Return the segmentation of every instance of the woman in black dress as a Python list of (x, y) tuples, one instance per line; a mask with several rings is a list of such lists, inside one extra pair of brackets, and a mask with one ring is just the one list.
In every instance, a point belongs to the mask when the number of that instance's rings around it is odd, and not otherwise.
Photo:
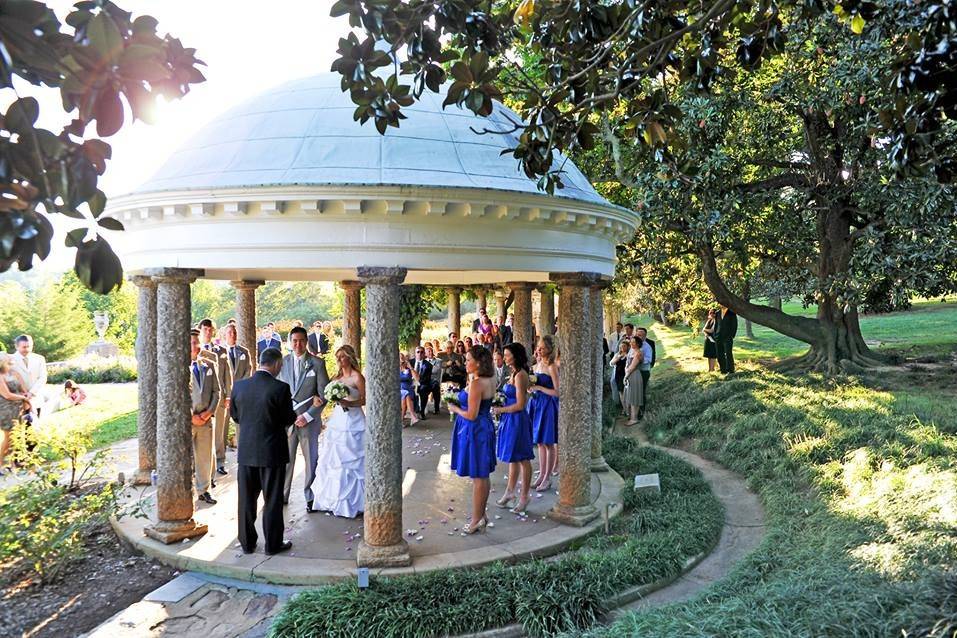
[(717, 351), (716, 343), (714, 338), (714, 334), (716, 329), (716, 314), (714, 309), (709, 309), (707, 319), (702, 331), (705, 336), (703, 355), (708, 361), (709, 372), (714, 372), (716, 367)]
[(623, 401), (624, 380), (628, 354), (630, 345), (627, 339), (622, 339), (619, 345), (618, 351), (611, 359), (610, 364), (614, 369), (612, 383), (613, 397), (613, 401), (621, 405), (624, 413), (626, 410)]

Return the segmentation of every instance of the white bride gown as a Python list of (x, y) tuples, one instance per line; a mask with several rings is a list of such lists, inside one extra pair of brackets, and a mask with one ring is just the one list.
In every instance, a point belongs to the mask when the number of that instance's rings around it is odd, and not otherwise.
[[(313, 485), (314, 495), (314, 508), (323, 511), (330, 511), (336, 516), (352, 518), (364, 510), (364, 434), (366, 422), (363, 410), (359, 407), (351, 407), (346, 410), (336, 404), (320, 442), (317, 465), (317, 477)], [(345, 383), (349, 389), (349, 400), (358, 399), (358, 389), (350, 384)]]

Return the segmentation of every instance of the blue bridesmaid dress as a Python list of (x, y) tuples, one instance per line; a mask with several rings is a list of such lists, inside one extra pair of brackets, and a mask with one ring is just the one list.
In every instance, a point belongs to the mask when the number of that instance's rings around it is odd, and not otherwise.
[[(532, 440), (534, 444), (553, 445), (557, 443), (558, 433), (558, 421), (559, 399), (543, 392), (534, 392), (529, 400), (527, 409), (532, 425)], [(552, 379), (547, 373), (536, 373), (537, 381), (536, 385), (550, 389), (555, 388)]]
[[(500, 415), (499, 429), (497, 440), (497, 458), (504, 463), (525, 461), (534, 459), (532, 439), (532, 430), (530, 417), (526, 409), (516, 412), (504, 413)], [(503, 391), (506, 399), (504, 408), (516, 404), (516, 388), (512, 383), (504, 384)]]
[[(456, 416), (451, 445), (451, 468), (460, 477), (481, 478), (488, 478), (496, 466), (495, 451), (495, 437), (490, 410), (492, 401), (488, 399), (481, 402), (476, 420), (469, 420), (461, 416)], [(466, 409), (468, 404), (468, 392), (463, 390), (458, 395), (459, 405)]]
[(413, 392), (413, 378), (411, 370), (407, 370), (405, 371), (400, 371), (399, 377), (400, 383), (400, 399), (404, 399), (408, 396), (412, 396)]

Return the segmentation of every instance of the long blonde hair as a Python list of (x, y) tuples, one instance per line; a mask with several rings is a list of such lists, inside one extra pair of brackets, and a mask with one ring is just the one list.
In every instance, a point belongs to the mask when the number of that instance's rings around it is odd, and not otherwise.
[(361, 374), (356, 353), (353, 347), (348, 344), (344, 344), (335, 351), (335, 355), (337, 360), (337, 372), (334, 378), (341, 378), (343, 375), (342, 367), (338, 363), (338, 358), (340, 353), (344, 353), (349, 361), (353, 370)]
[(555, 362), (558, 356), (558, 350), (553, 336), (549, 335), (542, 335), (539, 340), (545, 347), (547, 351), (545, 358), (545, 364), (551, 364)]

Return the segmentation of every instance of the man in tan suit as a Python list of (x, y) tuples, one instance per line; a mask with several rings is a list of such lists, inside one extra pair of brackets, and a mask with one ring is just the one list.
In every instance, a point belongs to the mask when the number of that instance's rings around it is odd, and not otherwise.
[(190, 373), (190, 387), (192, 410), (192, 432), (195, 473), (195, 486), (201, 502), (216, 504), (209, 492), (213, 465), (213, 435), (212, 418), (220, 402), (220, 384), (215, 365), (207, 356), (201, 356), (200, 335), (199, 330), (191, 330), (190, 335), (190, 350), (191, 354)]
[[(216, 471), (221, 475), (227, 475), (225, 464), (229, 425), (230, 396), (235, 382), (249, 377), (253, 371), (253, 364), (249, 351), (245, 348), (237, 344), (237, 330), (235, 325), (227, 324), (222, 332), (225, 342), (220, 359), (226, 363), (220, 366), (220, 378), (221, 394), (223, 398), (217, 411), (217, 416), (214, 420), (214, 436), (216, 460)], [(221, 427), (218, 416), (220, 411), (224, 412)]]

